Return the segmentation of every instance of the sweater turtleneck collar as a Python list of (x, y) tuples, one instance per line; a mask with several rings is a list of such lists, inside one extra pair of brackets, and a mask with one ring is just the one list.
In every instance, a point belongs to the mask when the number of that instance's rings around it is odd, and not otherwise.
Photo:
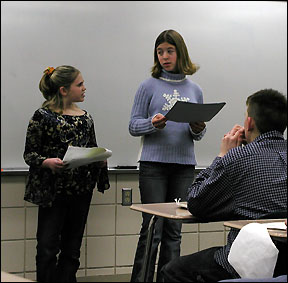
[(170, 82), (181, 82), (185, 80), (186, 78), (187, 77), (183, 74), (177, 74), (168, 72), (165, 70), (163, 68), (160, 76), (159, 79)]

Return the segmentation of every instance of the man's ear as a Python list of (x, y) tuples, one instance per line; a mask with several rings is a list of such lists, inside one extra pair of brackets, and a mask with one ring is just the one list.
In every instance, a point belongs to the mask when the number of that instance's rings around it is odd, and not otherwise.
[(251, 117), (247, 117), (247, 121), (248, 131), (252, 131), (255, 127), (255, 120)]
[(59, 91), (62, 96), (66, 96), (68, 92), (64, 86), (61, 86), (59, 89)]

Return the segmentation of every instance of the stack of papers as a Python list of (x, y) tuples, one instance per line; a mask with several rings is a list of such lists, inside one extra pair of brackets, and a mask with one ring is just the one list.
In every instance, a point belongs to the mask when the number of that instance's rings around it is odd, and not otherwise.
[(264, 223), (260, 224), (264, 226), (268, 229), (282, 230), (286, 230), (287, 229), (287, 225), (286, 227), (284, 220), (283, 222), (278, 222)]
[(67, 169), (75, 168), (80, 166), (89, 164), (94, 162), (103, 161), (112, 156), (112, 151), (108, 149), (99, 147), (95, 147), (89, 148), (79, 147), (69, 146), (67, 150), (63, 159), (64, 163), (67, 165)]
[(188, 209), (187, 206), (187, 202), (180, 202), (176, 205), (179, 206), (181, 208)]
[(187, 206), (187, 202), (180, 202), (181, 198), (177, 199), (178, 198), (174, 199), (176, 203), (176, 205), (180, 208), (188, 209)]

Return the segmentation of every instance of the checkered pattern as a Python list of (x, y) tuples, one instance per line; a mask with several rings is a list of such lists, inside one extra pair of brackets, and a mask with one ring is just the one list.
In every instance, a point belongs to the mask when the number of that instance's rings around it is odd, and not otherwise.
[[(194, 215), (207, 221), (220, 221), (236, 219), (256, 219), (274, 211), (287, 209), (287, 141), (280, 132), (272, 131), (261, 135), (252, 142), (245, 146), (231, 149), (223, 158), (216, 157), (212, 164), (198, 175), (195, 181), (188, 190), (188, 209)], [(236, 277), (239, 277), (227, 260), (230, 248), (239, 231), (231, 229), (228, 236), (227, 245), (214, 254), (217, 262)]]

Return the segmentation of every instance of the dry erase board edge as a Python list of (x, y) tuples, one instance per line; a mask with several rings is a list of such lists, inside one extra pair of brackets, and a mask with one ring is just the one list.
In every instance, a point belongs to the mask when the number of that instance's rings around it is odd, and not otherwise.
[[(1, 176), (25, 176), (28, 174), (29, 170), (28, 168), (1, 168)], [(138, 174), (139, 172), (139, 168), (135, 169), (117, 169), (114, 167), (110, 167), (112, 168), (108, 168), (108, 173), (111, 174)], [(201, 172), (203, 170), (207, 168), (203, 166), (199, 167), (196, 167), (195, 169), (195, 173), (197, 174)]]
[(1, 176), (9, 176), (13, 175), (18, 176), (27, 175), (29, 171), (29, 168), (1, 168)]
[[(26, 176), (29, 172), (29, 168), (1, 168), (1, 176)], [(138, 174), (139, 170), (139, 168), (133, 169), (116, 169), (115, 167), (112, 167), (108, 168), (108, 173), (111, 174)]]

